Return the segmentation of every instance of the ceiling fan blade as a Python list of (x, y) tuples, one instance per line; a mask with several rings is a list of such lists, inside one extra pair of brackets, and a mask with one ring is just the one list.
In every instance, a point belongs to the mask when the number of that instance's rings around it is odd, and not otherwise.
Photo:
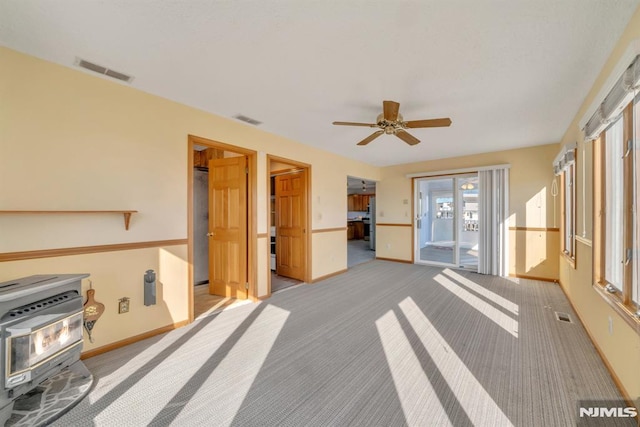
[(357, 145), (363, 146), (366, 145), (384, 133), (383, 129), (375, 132), (369, 136), (358, 143)]
[(356, 126), (371, 127), (377, 127), (377, 124), (361, 123), (352, 122), (348, 122), (334, 121), (333, 124), (334, 125)]
[(398, 119), (399, 108), (400, 104), (396, 102), (392, 101), (383, 101), (383, 116), (385, 120), (393, 122)]
[(421, 142), (420, 141), (420, 140), (416, 138), (407, 132), (402, 130), (400, 130), (395, 133), (397, 137), (401, 139), (408, 144), (413, 146)]
[(441, 118), (437, 119), (418, 120), (410, 121), (405, 122), (407, 128), (418, 128), (439, 127), (446, 127), (450, 126), (452, 122), (451, 122), (450, 118)]

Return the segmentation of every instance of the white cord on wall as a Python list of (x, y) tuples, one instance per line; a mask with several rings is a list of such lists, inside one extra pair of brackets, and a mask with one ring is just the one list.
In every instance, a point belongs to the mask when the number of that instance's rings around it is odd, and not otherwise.
[(551, 187), (551, 193), (554, 199), (553, 206), (553, 217), (554, 227), (555, 229), (557, 225), (556, 222), (557, 221), (556, 214), (556, 198), (558, 194), (558, 187), (556, 177), (554, 176)]

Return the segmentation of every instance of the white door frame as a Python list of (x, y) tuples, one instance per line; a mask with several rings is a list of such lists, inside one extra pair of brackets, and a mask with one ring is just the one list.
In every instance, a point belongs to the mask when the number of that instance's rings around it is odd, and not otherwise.
[[(477, 265), (462, 265), (460, 261), (460, 231), (464, 222), (462, 193), (459, 182), (460, 179), (478, 177), (477, 171), (474, 173), (464, 173), (452, 175), (445, 175), (425, 177), (415, 177), (413, 186), (414, 190), (414, 206), (416, 206), (416, 211), (413, 218), (414, 240), (414, 264), (438, 266), (463, 269), (471, 271), (477, 271)], [(444, 180), (449, 179), (453, 180), (453, 189), (452, 193), (454, 214), (453, 235), (453, 259), (451, 263), (425, 260), (421, 260), (420, 253), (421, 248), (420, 239), (420, 232), (421, 228), (418, 228), (418, 221), (422, 220), (421, 227), (425, 227), (423, 215), (424, 211), (420, 191), (420, 182), (438, 180)], [(430, 203), (430, 216), (434, 215), (433, 208), (433, 204), (428, 196), (428, 203)], [(428, 222), (431, 224), (431, 217)]]

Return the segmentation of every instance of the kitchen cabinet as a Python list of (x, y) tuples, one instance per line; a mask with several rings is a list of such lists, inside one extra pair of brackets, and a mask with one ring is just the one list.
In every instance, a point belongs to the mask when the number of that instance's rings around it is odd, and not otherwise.
[(347, 236), (348, 240), (360, 240), (364, 239), (364, 226), (363, 221), (359, 220), (360, 221), (348, 221), (347, 226)]
[(361, 212), (367, 211), (367, 209), (369, 202), (370, 195), (353, 194), (348, 196), (348, 211), (363, 211)]
[(360, 195), (354, 194), (348, 196), (348, 211), (361, 211), (361, 206)]
[(348, 210), (351, 211), (363, 211), (362, 206), (362, 202), (361, 195), (357, 194), (353, 194), (353, 195), (348, 196)]

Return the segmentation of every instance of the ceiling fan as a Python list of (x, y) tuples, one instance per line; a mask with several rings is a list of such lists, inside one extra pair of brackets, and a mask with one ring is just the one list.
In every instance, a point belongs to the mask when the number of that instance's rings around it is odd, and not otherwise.
[(450, 118), (428, 119), (424, 120), (404, 121), (402, 116), (399, 112), (399, 103), (392, 101), (383, 101), (383, 112), (377, 118), (374, 124), (365, 123), (345, 122), (335, 121), (332, 125), (359, 126), (377, 128), (381, 128), (357, 144), (362, 146), (366, 145), (382, 134), (394, 135), (401, 139), (409, 145), (416, 145), (421, 141), (408, 133), (405, 129), (418, 128), (441, 127), (448, 127), (452, 123)]

